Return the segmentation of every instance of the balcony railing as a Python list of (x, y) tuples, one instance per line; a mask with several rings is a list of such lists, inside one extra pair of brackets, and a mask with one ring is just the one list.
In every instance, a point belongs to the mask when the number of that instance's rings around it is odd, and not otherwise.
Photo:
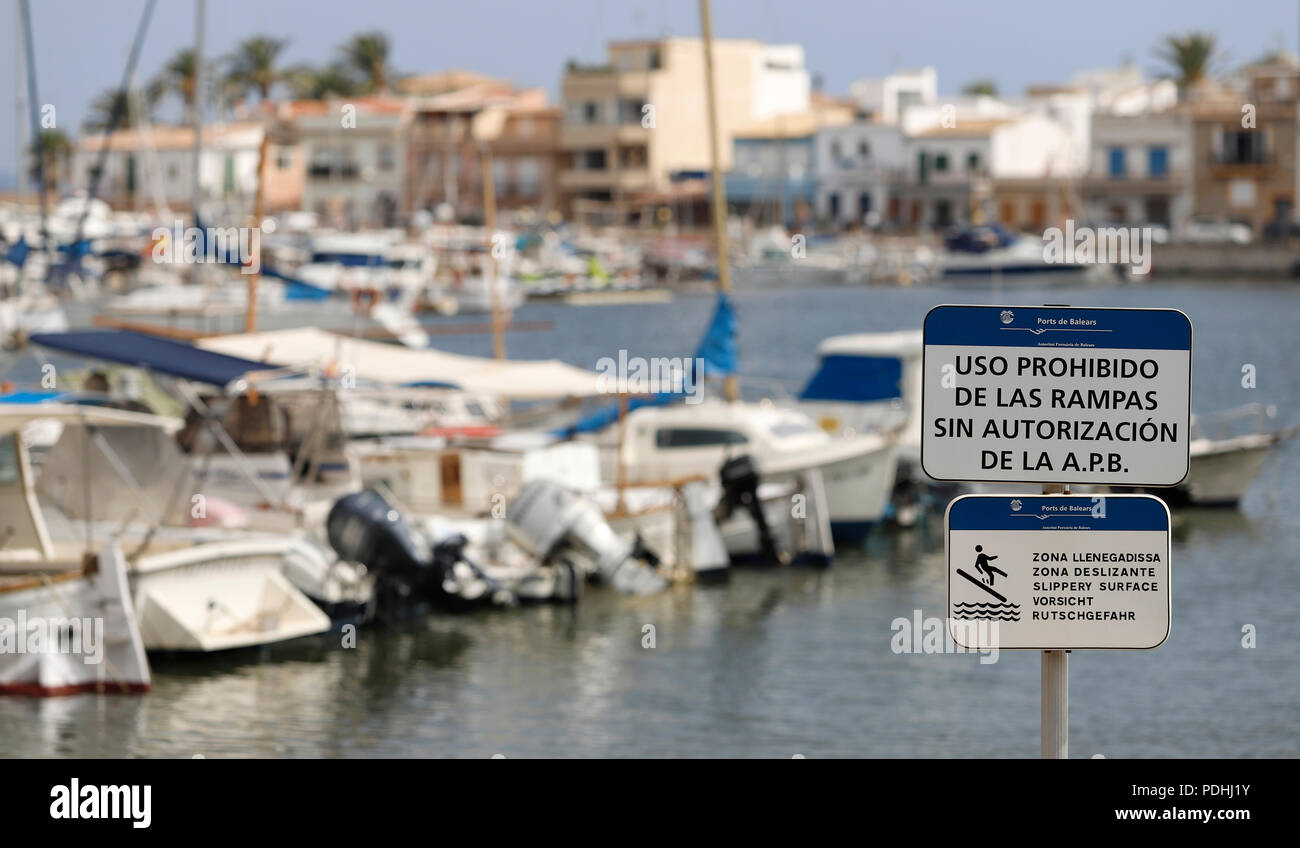
[(1253, 151), (1248, 153), (1232, 152), (1224, 152), (1212, 153), (1210, 157), (1211, 164), (1225, 166), (1265, 166), (1274, 164), (1274, 157), (1265, 151)]
[(341, 165), (313, 164), (308, 167), (308, 177), (312, 179), (327, 179), (348, 180), (357, 179), (360, 174), (360, 167), (353, 163)]

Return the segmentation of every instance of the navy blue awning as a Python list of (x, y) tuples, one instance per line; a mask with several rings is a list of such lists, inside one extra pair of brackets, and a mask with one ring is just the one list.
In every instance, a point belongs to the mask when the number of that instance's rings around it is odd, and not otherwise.
[(33, 334), (30, 342), (59, 351), (149, 369), (159, 373), (218, 386), (224, 386), (249, 372), (274, 369), (279, 366), (208, 351), (183, 343), (131, 331), (106, 329)]
[(823, 356), (820, 366), (800, 395), (800, 399), (814, 401), (842, 401), (863, 403), (894, 399), (902, 396), (902, 359), (893, 357), (835, 354)]

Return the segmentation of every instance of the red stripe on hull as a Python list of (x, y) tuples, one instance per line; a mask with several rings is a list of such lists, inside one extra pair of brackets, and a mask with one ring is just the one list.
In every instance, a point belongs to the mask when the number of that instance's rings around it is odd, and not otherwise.
[(141, 694), (150, 691), (150, 684), (140, 683), (89, 682), (60, 686), (44, 686), (34, 683), (0, 683), (0, 695), (11, 695), (35, 697), (54, 697), (85, 693), (108, 694)]

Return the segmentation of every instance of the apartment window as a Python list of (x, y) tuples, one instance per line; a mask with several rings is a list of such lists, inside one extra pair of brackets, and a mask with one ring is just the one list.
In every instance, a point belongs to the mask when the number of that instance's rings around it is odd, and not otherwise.
[(901, 91), (897, 93), (896, 101), (896, 105), (898, 117), (901, 118), (909, 107), (916, 105), (921, 105), (923, 101), (921, 93), (917, 91)]
[(840, 216), (840, 198), (838, 193), (831, 193), (828, 198), (829, 202), (829, 215), (832, 220), (838, 220)]
[(1266, 158), (1263, 133), (1258, 130), (1223, 130), (1221, 140), (1221, 149), (1219, 161), (1224, 164), (1262, 164)]
[(861, 159), (867, 159), (870, 154), (870, 147), (867, 141), (861, 140), (858, 145), (858, 154)]
[(1112, 177), (1123, 177), (1126, 173), (1126, 153), (1123, 147), (1111, 147), (1108, 151), (1108, 174)]
[(1235, 208), (1252, 208), (1256, 201), (1256, 187), (1254, 181), (1247, 179), (1237, 179), (1230, 182), (1228, 188), (1229, 203)]
[(510, 195), (510, 164), (509, 160), (502, 158), (495, 158), (493, 161), (493, 177), (494, 187), (497, 192), (503, 195)]
[(394, 148), (390, 145), (381, 145), (378, 150), (378, 166), (380, 171), (387, 172), (394, 170), (396, 164)]
[(620, 147), (620, 167), (630, 169), (642, 169), (646, 167), (647, 163), (647, 150), (645, 146)]
[(289, 170), (292, 165), (292, 153), (290, 148), (284, 147), (278, 147), (276, 152), (275, 165), (277, 170), (284, 171)]
[(1148, 151), (1148, 176), (1155, 178), (1160, 178), (1168, 175), (1168, 150), (1164, 147), (1151, 147)]
[(598, 171), (605, 170), (607, 166), (606, 158), (606, 151), (602, 149), (582, 151), (577, 154), (576, 161), (579, 170), (592, 171)]
[(617, 101), (618, 109), (619, 122), (625, 124), (639, 124), (643, 116), (643, 108), (644, 104), (642, 100), (638, 98), (622, 98)]
[(940, 227), (946, 227), (952, 225), (952, 211), (950, 201), (945, 199), (935, 200), (933, 209), (934, 213), (934, 225)]
[(837, 162), (841, 160), (843, 153), (840, 141), (838, 139), (831, 142), (831, 159)]
[(648, 52), (648, 66), (650, 70), (659, 70), (662, 66), (660, 52), (658, 48), (651, 48)]
[(1145, 202), (1146, 219), (1147, 223), (1167, 226), (1170, 222), (1170, 203), (1167, 197), (1148, 197)]
[(947, 172), (949, 164), (948, 155), (940, 153), (935, 156), (935, 171), (939, 173)]
[(522, 196), (534, 196), (539, 194), (542, 175), (542, 168), (540, 160), (534, 157), (521, 157), (516, 161), (515, 170), (516, 186), (518, 193)]
[(981, 169), (980, 155), (975, 152), (968, 153), (967, 162), (967, 171), (971, 174), (978, 174)]
[(863, 219), (872, 212), (872, 199), (870, 193), (866, 192), (861, 192), (859, 199), (859, 217)]
[(598, 123), (600, 110), (598, 102), (592, 101), (582, 103), (581, 110), (582, 119), (584, 123), (593, 124)]

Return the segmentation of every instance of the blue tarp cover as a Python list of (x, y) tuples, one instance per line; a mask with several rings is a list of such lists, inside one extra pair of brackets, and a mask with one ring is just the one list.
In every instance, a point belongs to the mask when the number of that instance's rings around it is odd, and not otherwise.
[(223, 386), (251, 371), (274, 369), (278, 366), (207, 351), (182, 342), (173, 341), (131, 331), (108, 329), (35, 334), (30, 337), (30, 342), (52, 349), (87, 357), (147, 368), (153, 371), (189, 380)]
[(822, 401), (873, 402), (901, 397), (902, 362), (899, 358), (847, 355), (828, 355), (822, 358), (820, 367), (799, 396), (803, 400)]

